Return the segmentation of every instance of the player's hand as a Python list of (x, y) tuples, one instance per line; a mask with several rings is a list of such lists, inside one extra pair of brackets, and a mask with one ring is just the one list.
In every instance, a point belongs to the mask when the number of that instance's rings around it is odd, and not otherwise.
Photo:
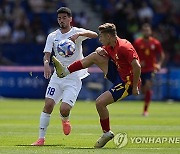
[(69, 39), (73, 41), (74, 43), (75, 41), (80, 35), (80, 33), (75, 33), (77, 34), (72, 35)]
[(49, 64), (44, 64), (44, 76), (47, 80), (48, 79), (51, 77), (51, 66), (50, 68)]
[(161, 69), (161, 65), (159, 64), (154, 64), (155, 72), (159, 71)]
[(139, 95), (139, 91), (138, 87), (134, 87), (132, 90), (132, 94), (136, 96)]

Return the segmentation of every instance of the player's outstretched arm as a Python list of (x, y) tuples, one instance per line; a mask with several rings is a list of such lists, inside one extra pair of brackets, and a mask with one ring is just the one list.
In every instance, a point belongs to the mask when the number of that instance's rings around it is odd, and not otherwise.
[(98, 34), (96, 32), (88, 30), (85, 30), (87, 31), (77, 33), (70, 37), (70, 38), (74, 43), (75, 41), (78, 37), (82, 36), (90, 38), (94, 38), (98, 37)]
[(78, 36), (82, 36), (90, 38), (94, 38), (98, 37), (98, 34), (96, 32), (89, 30), (85, 30), (87, 31), (77, 33), (80, 35)]
[(165, 56), (164, 52), (161, 52), (160, 55), (159, 60), (157, 64), (155, 64), (155, 71), (159, 71), (161, 68), (163, 62), (165, 58)]

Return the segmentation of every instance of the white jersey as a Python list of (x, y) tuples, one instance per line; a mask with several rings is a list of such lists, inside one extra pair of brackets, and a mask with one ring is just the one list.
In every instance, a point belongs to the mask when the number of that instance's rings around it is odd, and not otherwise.
[[(53, 48), (56, 58), (66, 67), (73, 63), (75, 61), (80, 60), (84, 58), (82, 51), (82, 41), (86, 40), (89, 37), (80, 36), (76, 39), (75, 44), (75, 50), (74, 54), (70, 57), (64, 57), (58, 54), (57, 47), (58, 43), (62, 40), (67, 39), (75, 34), (79, 32), (83, 32), (86, 31), (86, 30), (82, 28), (72, 27), (70, 31), (66, 33), (62, 34), (60, 30), (61, 29), (58, 29), (55, 31), (49, 34), (47, 38), (45, 47), (43, 52), (49, 52), (51, 53)], [(87, 71), (87, 69), (82, 69), (84, 70), (77, 71), (72, 73), (67, 76), (66, 77), (66, 78), (73, 77), (77, 77), (81, 79), (82, 79), (88, 76), (90, 74)], [(56, 72), (54, 72), (52, 76), (52, 77), (57, 78)]]

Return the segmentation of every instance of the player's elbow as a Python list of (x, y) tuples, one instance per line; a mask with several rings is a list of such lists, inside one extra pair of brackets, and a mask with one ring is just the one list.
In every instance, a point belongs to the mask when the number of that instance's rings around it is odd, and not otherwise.
[(98, 36), (99, 35), (95, 32), (92, 32), (92, 38), (97, 38)]

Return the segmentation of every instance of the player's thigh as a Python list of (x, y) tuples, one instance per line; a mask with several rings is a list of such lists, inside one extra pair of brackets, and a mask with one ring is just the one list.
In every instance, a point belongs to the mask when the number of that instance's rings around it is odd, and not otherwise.
[(120, 79), (118, 80), (120, 81), (116, 80), (119, 81), (113, 84), (113, 85), (109, 90), (112, 95), (112, 96), (114, 100), (114, 102), (119, 101), (117, 100), (121, 100), (130, 95), (132, 95), (132, 87), (128, 82), (126, 83)]
[(62, 95), (62, 91), (61, 86), (57, 83), (59, 82), (49, 82), (48, 86), (46, 91), (45, 98), (50, 99), (52, 99), (55, 103), (55, 104), (59, 103), (60, 99), (61, 101)]
[(152, 72), (147, 72), (145, 73), (141, 73), (142, 87), (142, 92), (144, 92), (152, 87), (152, 82), (154, 75), (154, 73)]
[(152, 85), (152, 79), (147, 79), (145, 82), (145, 86), (144, 84), (145, 88), (146, 89), (151, 89)]
[(95, 64), (105, 73), (103, 74), (107, 74), (108, 70), (108, 66), (109, 58), (103, 55), (98, 52), (94, 51), (96, 52), (93, 53), (95, 57)]
[(63, 89), (62, 98), (62, 102), (65, 103), (69, 104), (72, 108), (73, 107), (77, 99), (77, 98), (82, 86), (82, 82), (81, 80), (77, 78), (75, 78), (65, 81), (65, 84)]
[(111, 95), (110, 91), (105, 91), (104, 93), (99, 96), (96, 100), (96, 106), (106, 106), (114, 102), (114, 100), (112, 94)]
[(103, 74), (107, 74), (108, 68), (108, 60), (110, 59), (102, 55), (98, 54), (99, 53), (95, 51), (95, 52), (92, 53), (83, 59), (81, 61), (83, 65), (83, 66), (88, 67), (94, 64), (95, 64), (105, 73)]

